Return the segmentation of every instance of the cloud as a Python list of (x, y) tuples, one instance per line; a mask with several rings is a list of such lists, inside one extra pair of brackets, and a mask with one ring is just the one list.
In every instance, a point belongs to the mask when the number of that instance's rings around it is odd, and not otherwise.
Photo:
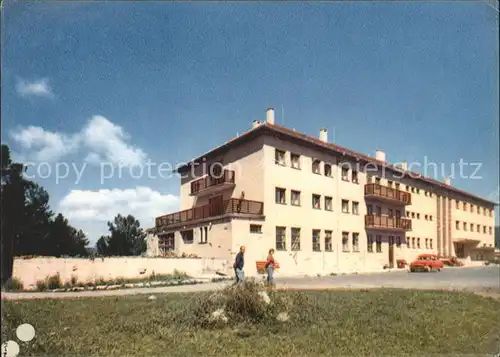
[(179, 210), (179, 199), (176, 195), (167, 194), (165, 195), (148, 187), (137, 187), (133, 189), (102, 189), (93, 191), (91, 190), (73, 190), (60, 200), (58, 210), (66, 216), (69, 220), (78, 224), (85, 222), (90, 226), (101, 225), (102, 227), (100, 234), (106, 234), (105, 222), (112, 221), (117, 214), (127, 215), (131, 214), (140, 221), (142, 228), (149, 228), (154, 225), (154, 218), (161, 215)]
[(35, 80), (36, 81), (29, 82), (25, 80), (18, 80), (16, 86), (16, 90), (18, 94), (22, 97), (35, 96), (49, 98), (53, 98), (54, 96), (52, 89), (49, 84), (49, 80), (46, 78)]
[(98, 115), (93, 117), (83, 129), (81, 134), (83, 143), (92, 151), (85, 160), (91, 163), (107, 162), (129, 166), (140, 165), (146, 160), (147, 156), (144, 151), (139, 148), (131, 146), (126, 142), (130, 140), (130, 135), (123, 130), (123, 128), (113, 123), (104, 117)]
[(56, 161), (74, 151), (78, 146), (78, 138), (74, 136), (69, 136), (65, 134), (47, 131), (40, 127), (31, 126), (23, 128), (19, 128), (11, 133), (11, 137), (20, 145), (23, 150), (19, 155), (29, 160), (40, 161)]
[(143, 164), (148, 156), (143, 150), (130, 144), (130, 135), (120, 126), (99, 115), (92, 117), (84, 127), (78, 132), (71, 134), (59, 132), (51, 132), (39, 127), (32, 126), (26, 127), (20, 127), (10, 133), (11, 137), (23, 149), (19, 155), (30, 160), (41, 162), (54, 162), (81, 149), (87, 151), (85, 160), (89, 163), (98, 165), (104, 162), (126, 167)]

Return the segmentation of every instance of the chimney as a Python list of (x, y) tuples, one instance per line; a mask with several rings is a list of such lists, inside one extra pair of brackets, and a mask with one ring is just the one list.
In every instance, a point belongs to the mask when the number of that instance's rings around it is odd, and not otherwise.
[(266, 114), (266, 120), (268, 124), (274, 124), (275, 122), (274, 109), (272, 108), (268, 108)]
[(404, 161), (401, 163), (401, 168), (405, 171), (407, 171), (408, 170), (407, 163), (408, 162)]
[(326, 143), (328, 142), (328, 132), (326, 128), (322, 128), (321, 130), (320, 128), (319, 139), (319, 140)]
[(252, 124), (252, 128), (255, 128), (261, 124), (260, 121), (256, 120), (254, 120)]
[(386, 162), (386, 157), (385, 152), (384, 152), (380, 150), (376, 150), (376, 157), (375, 155), (376, 160), (384, 162)]
[(447, 185), (451, 185), (451, 178), (450, 177), (446, 177), (445, 180), (445, 184)]

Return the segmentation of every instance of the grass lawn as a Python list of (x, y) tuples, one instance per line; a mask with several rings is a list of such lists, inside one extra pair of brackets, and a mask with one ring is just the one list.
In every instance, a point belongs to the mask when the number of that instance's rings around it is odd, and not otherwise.
[(329, 292), (285, 292), (293, 303), (288, 322), (268, 321), (264, 323), (218, 329), (202, 329), (179, 324), (179, 313), (189, 314), (199, 294), (170, 294), (158, 296), (157, 300), (148, 300), (148, 296), (59, 300), (3, 301), (2, 341), (9, 339), (16, 340), (15, 328), (22, 323), (31, 323), (36, 329), (36, 338), (27, 344), (19, 341), (21, 356), (47, 355), (74, 356), (262, 356), (367, 356), (429, 356), (438, 354), (455, 355), (487, 355), (500, 351), (500, 300), (464, 293), (391, 290), (377, 290), (365, 292), (353, 291)]

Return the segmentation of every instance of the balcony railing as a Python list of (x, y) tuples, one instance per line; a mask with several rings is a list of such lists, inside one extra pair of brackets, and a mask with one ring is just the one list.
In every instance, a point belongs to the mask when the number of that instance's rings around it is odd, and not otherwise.
[(381, 198), (399, 202), (406, 205), (411, 205), (411, 194), (394, 188), (383, 186), (379, 184), (375, 183), (370, 183), (365, 185), (365, 196), (373, 196)]
[(412, 231), (412, 222), (410, 219), (394, 217), (385, 216), (365, 215), (365, 228), (384, 229), (393, 230), (397, 230)]
[(263, 202), (232, 198), (216, 204), (209, 204), (174, 213), (162, 216), (156, 218), (156, 227), (166, 226), (202, 219), (219, 216), (227, 214), (233, 214), (237, 213), (255, 215), (263, 215)]
[(191, 183), (191, 193), (192, 195), (197, 193), (208, 188), (228, 183), (233, 185), (235, 182), (235, 172), (232, 170), (224, 170), (222, 175), (219, 177), (213, 177), (209, 175), (202, 178), (196, 180)]

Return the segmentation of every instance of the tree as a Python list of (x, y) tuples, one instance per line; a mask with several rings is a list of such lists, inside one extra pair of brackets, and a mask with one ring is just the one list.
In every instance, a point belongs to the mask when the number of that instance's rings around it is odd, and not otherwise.
[(12, 162), (8, 146), (2, 144), (1, 149), (1, 196), (2, 200), (1, 211), (1, 254), (2, 258), (1, 281), (3, 284), (12, 277), (14, 252), (14, 242), (18, 239), (20, 230), (21, 229), (24, 210), (24, 195), (26, 182), (22, 176), (24, 169), (22, 164)]
[(140, 255), (146, 251), (146, 243), (145, 239), (146, 235), (142, 228), (140, 228), (140, 223), (133, 215), (123, 216), (119, 214), (115, 217), (113, 222), (108, 222), (108, 224), (110, 235), (101, 237), (97, 243), (97, 248), (100, 254), (110, 256), (131, 256)]

